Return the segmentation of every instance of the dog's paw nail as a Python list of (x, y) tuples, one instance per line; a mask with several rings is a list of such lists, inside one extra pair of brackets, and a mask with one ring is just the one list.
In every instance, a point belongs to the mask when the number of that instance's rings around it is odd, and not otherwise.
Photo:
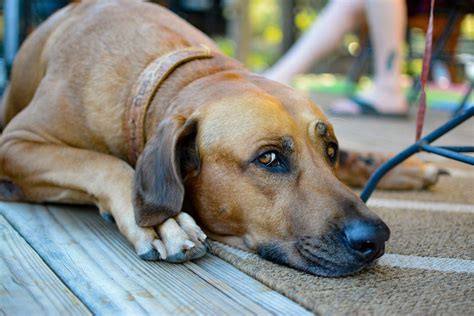
[(187, 240), (185, 241), (184, 241), (182, 245), (182, 249), (187, 250), (189, 250), (195, 247), (196, 245), (191, 241)]
[(444, 175), (451, 176), (451, 172), (450, 174), (449, 170), (443, 168), (439, 168), (438, 171), (438, 175)]
[(111, 223), (115, 223), (115, 220), (113, 216), (111, 215), (113, 214), (107, 213), (101, 213), (101, 216), (106, 222)]
[(175, 263), (180, 263), (185, 262), (189, 260), (189, 258), (184, 252), (180, 252), (178, 253), (177, 253), (167, 257), (166, 261), (168, 262)]
[(165, 246), (161, 240), (160, 240), (157, 239), (152, 242), (153, 247), (158, 251), (161, 260), (165, 260), (167, 257), (166, 247)]
[(208, 251), (212, 253), (213, 251), (212, 246), (209, 240), (207, 238), (203, 243), (203, 244), (207, 250)]
[(160, 259), (160, 254), (156, 249), (152, 249), (145, 253), (139, 254), (139, 256), (142, 260), (151, 261), (156, 261)]
[(199, 258), (203, 256), (207, 253), (207, 248), (205, 247), (197, 247), (193, 249), (192, 249), (191, 253), (189, 257), (191, 258), (189, 259), (195, 259)]
[(204, 243), (206, 241), (207, 237), (207, 236), (202, 232), (198, 234), (198, 240), (202, 243)]

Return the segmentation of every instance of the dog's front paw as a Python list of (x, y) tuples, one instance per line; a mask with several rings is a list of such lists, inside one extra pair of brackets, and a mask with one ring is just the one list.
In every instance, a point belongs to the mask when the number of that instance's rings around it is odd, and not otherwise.
[(166, 261), (171, 262), (183, 262), (201, 257), (205, 255), (207, 251), (205, 244), (207, 236), (202, 231), (191, 216), (186, 213), (182, 212), (173, 218), (170, 218), (156, 228), (166, 249), (167, 254)]
[(152, 228), (143, 228), (137, 226), (136, 229), (130, 232), (133, 236), (135, 250), (137, 254), (141, 259), (149, 261), (166, 260), (167, 256), (166, 248), (164, 244), (158, 237), (154, 229)]

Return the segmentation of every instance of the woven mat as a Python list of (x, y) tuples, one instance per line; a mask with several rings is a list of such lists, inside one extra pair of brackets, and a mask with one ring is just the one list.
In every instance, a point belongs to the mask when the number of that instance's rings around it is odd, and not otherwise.
[(372, 208), (391, 227), (392, 236), (387, 246), (387, 253), (371, 268), (349, 277), (332, 279), (319, 277), (307, 274), (263, 260), (255, 255), (218, 243), (213, 243), (213, 252), (246, 273), (297, 302), (317, 314), (413, 314), (423, 315), (430, 314), (472, 315), (474, 311), (474, 177), (471, 177), (472, 169), (459, 169), (450, 177), (443, 178), (440, 183), (429, 191), (423, 192), (378, 192), (374, 195)]

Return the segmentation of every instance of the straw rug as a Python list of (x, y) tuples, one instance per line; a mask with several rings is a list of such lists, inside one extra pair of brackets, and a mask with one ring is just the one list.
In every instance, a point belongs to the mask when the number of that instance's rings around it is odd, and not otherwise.
[(274, 264), (259, 258), (255, 255), (220, 244), (214, 243), (213, 252), (246, 273), (304, 306), (309, 310), (318, 314), (405, 314), (426, 315), (430, 314), (470, 315), (474, 312), (474, 170), (457, 166), (451, 169), (452, 177), (442, 179), (440, 183), (429, 191), (400, 193), (396, 192), (376, 192), (369, 201), (369, 206), (385, 220), (392, 230), (392, 236), (388, 244), (386, 253), (375, 266), (353, 276), (334, 279), (318, 277)]

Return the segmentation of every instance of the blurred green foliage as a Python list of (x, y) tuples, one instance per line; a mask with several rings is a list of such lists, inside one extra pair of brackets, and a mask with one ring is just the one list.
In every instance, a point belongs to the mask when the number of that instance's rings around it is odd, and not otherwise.
[(247, 66), (255, 71), (262, 71), (273, 63), (279, 56), (279, 44), (281, 43), (283, 35), (280, 25), (281, 13), (278, 0), (254, 0), (250, 2), (249, 13), (249, 17), (252, 33), (252, 43), (249, 55), (247, 61)]

